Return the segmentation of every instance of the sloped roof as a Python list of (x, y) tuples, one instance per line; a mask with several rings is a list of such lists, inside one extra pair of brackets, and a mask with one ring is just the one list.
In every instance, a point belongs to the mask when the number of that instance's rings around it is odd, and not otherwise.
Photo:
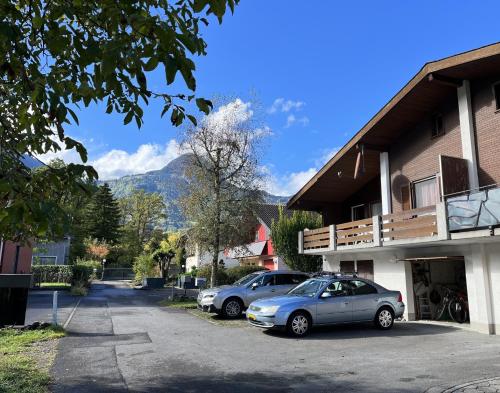
[(242, 246), (232, 248), (228, 252), (228, 256), (235, 259), (238, 258), (250, 257), (254, 256), (258, 256), (262, 255), (262, 253), (267, 242), (266, 240), (263, 241), (255, 242)]
[[(376, 146), (384, 147), (396, 140), (404, 130), (409, 130), (427, 113), (435, 108), (440, 102), (451, 94), (456, 94), (456, 86), (452, 86), (456, 81), (484, 77), (490, 75), (498, 74), (500, 67), (500, 42), (484, 47), (426, 63), (416, 75), (355, 134), (338, 152), (335, 156), (328, 161), (287, 203), (288, 209), (309, 209), (314, 210), (322, 204), (340, 201), (362, 187), (378, 173), (374, 172), (355, 181), (347, 179), (346, 175), (341, 181), (335, 174), (342, 171), (347, 174), (348, 168), (354, 168), (354, 163), (356, 159), (356, 146), (360, 143), (366, 143)], [(376, 167), (378, 157), (366, 157), (374, 162), (372, 167)]]
[[(272, 222), (278, 220), (279, 216), (279, 209), (281, 205), (271, 204), (260, 204), (256, 207), (255, 212), (256, 216), (269, 228), (271, 228)], [(292, 212), (283, 206), (284, 214), (291, 217)]]

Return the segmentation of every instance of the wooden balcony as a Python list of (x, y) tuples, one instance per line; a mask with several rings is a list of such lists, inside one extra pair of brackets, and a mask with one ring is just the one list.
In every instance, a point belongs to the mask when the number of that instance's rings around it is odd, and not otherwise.
[(418, 238), (437, 236), (438, 232), (437, 223), (436, 206), (430, 206), (426, 207), (382, 216), (381, 238), (383, 241), (404, 240)]
[(339, 224), (312, 230), (307, 230), (299, 233), (299, 253), (316, 254), (362, 248), (380, 247), (448, 239), (449, 237), (446, 222), (446, 214), (443, 203), (438, 206), (432, 206), (391, 214)]
[(311, 250), (330, 249), (330, 227), (325, 227), (317, 229), (311, 230), (307, 230), (303, 232), (303, 250)]

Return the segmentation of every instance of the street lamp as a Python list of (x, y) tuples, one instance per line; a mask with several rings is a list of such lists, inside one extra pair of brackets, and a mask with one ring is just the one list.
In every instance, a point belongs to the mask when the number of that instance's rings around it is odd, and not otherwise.
[(104, 276), (104, 268), (106, 261), (106, 259), (102, 259), (102, 269), (101, 280), (103, 280)]

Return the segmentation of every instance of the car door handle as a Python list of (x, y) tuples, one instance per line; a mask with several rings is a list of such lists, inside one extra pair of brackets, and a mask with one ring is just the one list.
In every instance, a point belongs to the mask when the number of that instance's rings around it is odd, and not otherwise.
[(348, 302), (344, 302), (345, 305), (348, 305), (350, 303)]

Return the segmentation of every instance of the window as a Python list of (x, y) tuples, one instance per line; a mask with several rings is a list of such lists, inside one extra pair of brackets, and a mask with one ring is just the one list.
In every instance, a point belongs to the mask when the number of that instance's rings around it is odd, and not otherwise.
[(280, 274), (276, 275), (276, 285), (297, 285), (306, 280), (308, 277), (304, 275), (296, 274)]
[(355, 280), (350, 281), (350, 282), (353, 294), (354, 295), (360, 295), (373, 294), (378, 292), (375, 287), (372, 286), (363, 281)]
[(56, 265), (57, 263), (57, 256), (33, 256), (32, 259), (32, 264), (35, 265)]
[(493, 85), (493, 91), (495, 102), (495, 108), (496, 110), (500, 110), (500, 82), (497, 82), (497, 83)]
[(271, 286), (275, 285), (275, 279), (276, 275), (274, 274), (266, 274), (264, 275), (255, 281), (260, 286)]
[(328, 285), (324, 292), (331, 294), (329, 295), (334, 297), (343, 296), (347, 296), (351, 295), (350, 284), (346, 281), (335, 281)]
[(363, 204), (359, 205), (353, 206), (351, 208), (351, 217), (352, 221), (360, 220), (366, 218), (365, 215), (365, 205)]
[(441, 114), (435, 114), (432, 118), (432, 137), (436, 137), (444, 134), (444, 127), (443, 118)]
[(438, 199), (436, 183), (436, 178), (432, 177), (424, 180), (418, 181), (413, 183), (413, 208), (418, 208), (435, 205)]

